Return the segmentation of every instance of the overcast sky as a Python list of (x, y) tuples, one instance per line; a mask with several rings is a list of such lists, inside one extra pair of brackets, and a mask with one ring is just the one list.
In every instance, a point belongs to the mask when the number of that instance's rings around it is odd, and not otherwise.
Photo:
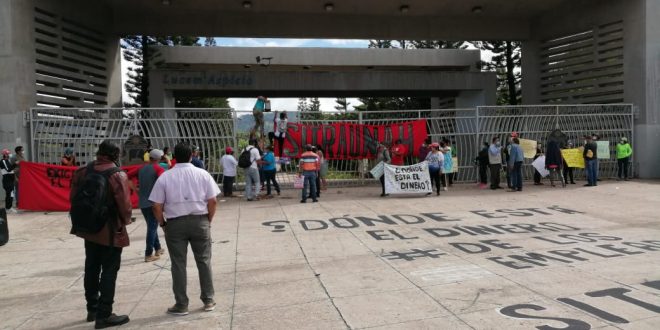
[[(215, 38), (217, 46), (236, 47), (316, 47), (339, 48), (367, 48), (370, 40), (335, 39), (285, 39), (263, 38)], [(271, 108), (274, 110), (280, 110), (295, 111), (297, 108), (298, 98), (271, 98)], [(229, 103), (232, 108), (239, 110), (251, 110), (255, 102), (255, 98), (229, 98)], [(319, 98), (322, 111), (335, 111), (335, 98)], [(349, 110), (360, 103), (356, 98), (349, 98)], [(123, 80), (126, 80), (126, 69), (127, 63), (122, 59)], [(124, 90), (124, 99), (129, 100), (126, 93)], [(203, 43), (203, 39), (199, 41)]]

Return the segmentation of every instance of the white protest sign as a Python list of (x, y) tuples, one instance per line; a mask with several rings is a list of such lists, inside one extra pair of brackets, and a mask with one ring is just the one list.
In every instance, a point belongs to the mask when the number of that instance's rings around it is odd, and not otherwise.
[(370, 170), (370, 172), (375, 179), (380, 179), (384, 172), (384, 162), (380, 161), (382, 162), (380, 162)]
[(600, 159), (609, 159), (610, 157), (610, 142), (608, 141), (596, 141), (597, 145), (597, 158)]
[(539, 156), (532, 164), (532, 166), (539, 172), (542, 177), (545, 177), (549, 175), (549, 171), (545, 168), (545, 156)]
[(428, 163), (425, 161), (420, 163), (408, 166), (396, 166), (385, 164), (384, 168), (385, 182), (385, 190), (387, 194), (422, 193), (431, 193), (432, 191), (430, 176), (428, 168)]

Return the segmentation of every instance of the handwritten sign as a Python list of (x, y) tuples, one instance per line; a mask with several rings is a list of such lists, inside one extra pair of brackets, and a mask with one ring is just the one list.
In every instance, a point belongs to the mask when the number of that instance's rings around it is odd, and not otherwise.
[(597, 158), (600, 159), (609, 159), (610, 157), (610, 142), (608, 141), (596, 141), (597, 145)]
[(577, 148), (571, 149), (561, 149), (562, 156), (567, 163), (568, 167), (581, 168), (585, 167), (583, 155), (581, 149)]
[(520, 143), (520, 147), (522, 148), (523, 152), (525, 158), (533, 158), (536, 154), (537, 145), (537, 141), (524, 139), (519, 139)]
[(392, 193), (396, 194), (405, 193), (431, 193), (432, 191), (430, 176), (428, 168), (428, 164), (425, 160), (424, 162), (408, 166), (395, 166), (387, 164), (384, 165), (385, 185), (385, 190), (387, 194)]
[(381, 160), (375, 167), (370, 170), (370, 172), (375, 179), (380, 179), (384, 172), (384, 164)]

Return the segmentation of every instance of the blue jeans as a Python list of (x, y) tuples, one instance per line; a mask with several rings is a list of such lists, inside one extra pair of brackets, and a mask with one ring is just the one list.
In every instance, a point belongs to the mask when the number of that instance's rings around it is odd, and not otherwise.
[(308, 194), (307, 195), (308, 186), (310, 191), (309, 196), (313, 196), (313, 200), (316, 200), (317, 193), (316, 188), (316, 181), (317, 173), (314, 171), (304, 171), (303, 174), (304, 180), (304, 184), (302, 192), (302, 201), (306, 201)]
[(587, 180), (589, 185), (596, 186), (597, 184), (597, 172), (598, 168), (597, 166), (597, 162), (596, 158), (591, 160), (586, 160), (586, 169)]
[(260, 178), (258, 169), (250, 168), (245, 169), (245, 195), (248, 200), (253, 200), (260, 191), (261, 187), (260, 186)]
[(161, 246), (159, 241), (157, 229), (158, 229), (158, 223), (154, 215), (151, 207), (146, 208), (141, 208), (141, 211), (145, 219), (147, 224), (146, 243), (145, 256), (151, 256), (154, 250), (160, 250)]
[(515, 189), (521, 191), (522, 189), (522, 162), (515, 162), (513, 168), (511, 172), (511, 181), (512, 189)]

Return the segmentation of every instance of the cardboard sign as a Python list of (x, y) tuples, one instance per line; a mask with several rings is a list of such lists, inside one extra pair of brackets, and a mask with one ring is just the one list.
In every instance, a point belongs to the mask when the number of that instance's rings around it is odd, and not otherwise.
[(579, 148), (572, 149), (561, 149), (562, 156), (567, 163), (568, 167), (579, 168), (584, 168), (585, 166), (583, 155), (583, 150)]
[(523, 152), (525, 158), (533, 158), (536, 154), (537, 145), (537, 141), (524, 139), (519, 139), (520, 143), (520, 147), (522, 148)]
[(545, 155), (538, 157), (532, 164), (533, 167), (539, 172), (542, 177), (545, 177), (549, 175), (549, 171), (545, 168), (545, 159), (546, 159)]
[(370, 172), (375, 179), (380, 179), (384, 172), (384, 164), (381, 160), (372, 170), (371, 168)]
[(609, 159), (610, 157), (610, 142), (608, 141), (596, 141), (597, 145), (597, 158), (600, 159)]
[(430, 178), (430, 174), (428, 168), (428, 164), (425, 160), (424, 162), (408, 166), (397, 166), (386, 164), (384, 165), (385, 185), (385, 190), (387, 194), (420, 193), (432, 193), (432, 186)]

